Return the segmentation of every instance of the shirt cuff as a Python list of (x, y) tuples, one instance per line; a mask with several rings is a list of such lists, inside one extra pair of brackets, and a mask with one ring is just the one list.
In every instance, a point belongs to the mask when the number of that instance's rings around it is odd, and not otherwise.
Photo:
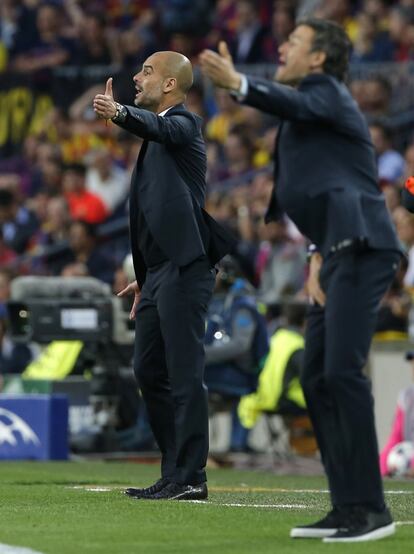
[(247, 75), (241, 74), (241, 82), (240, 87), (238, 91), (231, 91), (231, 94), (239, 101), (243, 101), (246, 97), (248, 93), (248, 88), (249, 88), (248, 84), (248, 80), (246, 76)]

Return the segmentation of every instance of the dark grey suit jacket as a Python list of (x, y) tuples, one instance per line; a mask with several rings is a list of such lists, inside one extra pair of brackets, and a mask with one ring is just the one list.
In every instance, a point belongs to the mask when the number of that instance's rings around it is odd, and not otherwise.
[(267, 221), (279, 218), (282, 212), (286, 212), (305, 236), (318, 246), (324, 256), (332, 247), (347, 239), (363, 239), (374, 249), (401, 249), (377, 181), (377, 171), (374, 151), (366, 122), (346, 86), (333, 77), (325, 74), (307, 76), (297, 89), (260, 79), (248, 78), (249, 88), (245, 103), (266, 112), (279, 116), (281, 120), (275, 153), (275, 185), (267, 215)]
[(147, 269), (138, 246), (137, 214), (139, 208), (143, 213), (151, 233), (158, 245), (169, 260), (179, 266), (185, 266), (204, 254), (208, 255), (213, 265), (232, 248), (233, 238), (204, 211), (206, 183), (206, 155), (204, 142), (201, 131), (201, 118), (190, 112), (182, 105), (175, 105), (163, 117), (143, 109), (127, 106), (127, 119), (119, 126), (145, 139), (131, 179), (130, 204), (130, 224), (131, 248), (137, 280), (141, 287), (144, 281)]

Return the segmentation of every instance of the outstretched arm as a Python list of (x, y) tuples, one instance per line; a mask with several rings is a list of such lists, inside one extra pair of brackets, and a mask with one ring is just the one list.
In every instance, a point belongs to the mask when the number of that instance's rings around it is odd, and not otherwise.
[(181, 114), (163, 117), (149, 111), (131, 106), (122, 106), (114, 100), (112, 88), (112, 78), (109, 78), (106, 84), (105, 94), (97, 94), (94, 99), (93, 105), (95, 113), (101, 118), (113, 120), (116, 124), (135, 135), (145, 139), (172, 145), (184, 145), (189, 144), (200, 130), (200, 123), (198, 118), (189, 112), (185, 114)]
[(308, 121), (316, 120), (333, 121), (337, 118), (337, 93), (328, 78), (315, 74), (316, 81), (310, 90), (297, 90), (289, 86), (263, 79), (251, 78), (237, 72), (225, 43), (221, 42), (219, 46), (219, 54), (210, 50), (205, 50), (200, 56), (202, 70), (213, 82), (216, 86), (224, 88), (247, 104), (268, 113), (279, 116), (284, 119)]
[(195, 116), (189, 113), (185, 115), (181, 114), (163, 117), (143, 109), (130, 106), (125, 106), (127, 113), (126, 117), (124, 121), (115, 121), (119, 126), (132, 133), (145, 139), (165, 144), (181, 146), (191, 143), (194, 138), (198, 133), (200, 129), (199, 123)]

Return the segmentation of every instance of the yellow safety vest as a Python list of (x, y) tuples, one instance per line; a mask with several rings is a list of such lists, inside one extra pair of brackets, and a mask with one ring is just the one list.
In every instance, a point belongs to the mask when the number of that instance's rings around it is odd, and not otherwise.
[(22, 375), (22, 378), (31, 379), (61, 380), (68, 376), (74, 368), (76, 361), (83, 347), (83, 341), (72, 341), (68, 340), (66, 341), (52, 341), (43, 351), (38, 358), (28, 365)]
[[(247, 428), (252, 428), (255, 424), (263, 411), (271, 411), (276, 410), (278, 403), (283, 392), (283, 381), (287, 365), (293, 353), (300, 349), (304, 349), (304, 337), (297, 332), (287, 329), (279, 329), (272, 337), (270, 343), (270, 350), (259, 378), (257, 391), (241, 398), (238, 407), (238, 415), (243, 426)], [(302, 388), (297, 376), (289, 384), (287, 394), (287, 398), (296, 404), (300, 407), (306, 406)]]

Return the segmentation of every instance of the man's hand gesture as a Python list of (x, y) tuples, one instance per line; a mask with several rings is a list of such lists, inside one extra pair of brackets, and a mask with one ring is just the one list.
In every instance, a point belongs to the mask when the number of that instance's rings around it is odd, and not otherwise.
[(113, 96), (112, 84), (113, 80), (112, 77), (107, 80), (106, 84), (105, 93), (96, 95), (94, 99), (93, 106), (95, 113), (101, 118), (105, 119), (109, 119), (113, 118), (116, 114), (117, 108)]
[(210, 78), (216, 86), (227, 89), (238, 91), (241, 84), (241, 74), (236, 71), (234, 64), (226, 43), (221, 41), (218, 48), (219, 54), (211, 50), (204, 50), (200, 55), (200, 61), (202, 72)]
[(141, 292), (137, 280), (131, 283), (117, 294), (118, 297), (122, 297), (128, 295), (134, 294), (134, 299), (132, 307), (129, 316), (130, 320), (135, 320), (136, 313), (141, 296)]

